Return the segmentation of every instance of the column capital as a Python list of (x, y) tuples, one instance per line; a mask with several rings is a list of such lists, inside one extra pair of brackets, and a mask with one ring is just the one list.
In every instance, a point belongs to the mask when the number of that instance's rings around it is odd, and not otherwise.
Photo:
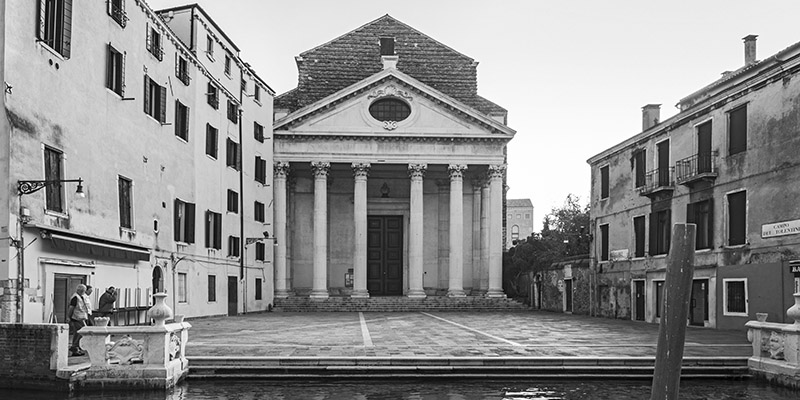
[(470, 181), (474, 191), (478, 191), (482, 189), (487, 183), (487, 180), (483, 178), (474, 178)]
[(287, 178), (290, 172), (290, 167), (288, 162), (281, 162), (279, 161), (274, 163), (273, 167), (274, 171), (274, 177), (277, 178)]
[(351, 166), (355, 178), (367, 178), (370, 172), (371, 164), (369, 163), (352, 163)]
[(493, 179), (502, 179), (505, 174), (507, 168), (507, 164), (501, 164), (497, 165), (489, 165), (487, 172), (487, 176), (490, 180)]
[(450, 164), (448, 165), (448, 169), (449, 175), (451, 180), (458, 179), (463, 179), (463, 172), (468, 169), (467, 165), (461, 164)]
[(408, 175), (412, 180), (416, 179), (420, 179), (424, 178), (424, 176), (427, 170), (427, 164), (408, 164)]
[(312, 175), (316, 178), (327, 178), (330, 168), (330, 162), (311, 162)]

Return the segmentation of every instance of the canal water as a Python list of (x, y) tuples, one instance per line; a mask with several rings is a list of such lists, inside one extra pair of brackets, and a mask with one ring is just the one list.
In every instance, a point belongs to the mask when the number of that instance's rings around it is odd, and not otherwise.
[[(536, 399), (557, 400), (588, 399), (631, 400), (650, 399), (650, 381), (587, 381), (583, 382), (565, 381), (544, 382), (534, 381), (443, 381), (439, 380), (357, 381), (333, 381), (283, 382), (237, 381), (195, 381), (185, 382), (168, 393), (156, 392), (112, 392), (84, 394), (72, 396), (33, 391), (10, 391), (0, 389), (0, 399), (28, 400), (49, 399), (98, 400), (215, 400), (219, 399), (242, 400), (268, 399), (283, 400), (443, 400), (497, 400)], [(689, 380), (681, 383), (680, 399), (717, 400), (730, 399), (797, 400), (800, 396), (800, 391), (771, 386), (757, 380)]]

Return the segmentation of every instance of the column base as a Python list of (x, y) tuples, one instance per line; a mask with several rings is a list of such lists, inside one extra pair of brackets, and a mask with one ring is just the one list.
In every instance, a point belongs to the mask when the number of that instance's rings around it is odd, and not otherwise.
[(449, 289), (447, 293), (447, 297), (466, 297), (466, 292), (462, 289)]
[(327, 290), (325, 289), (319, 290), (315, 289), (310, 293), (309, 298), (316, 299), (325, 299), (329, 298), (329, 294)]
[(503, 293), (502, 289), (490, 289), (486, 292), (485, 297), (490, 298), (507, 298), (507, 296)]
[(369, 292), (365, 289), (363, 290), (355, 290), (351, 293), (350, 297), (353, 298), (368, 298), (370, 297)]
[(420, 289), (416, 289), (418, 290), (409, 290), (407, 293), (406, 297), (410, 298), (419, 299), (423, 299), (427, 297), (426, 293), (422, 290)]
[(291, 291), (284, 289), (276, 289), (274, 293), (274, 297), (277, 298), (281, 299), (291, 297), (289, 296), (293, 293)]

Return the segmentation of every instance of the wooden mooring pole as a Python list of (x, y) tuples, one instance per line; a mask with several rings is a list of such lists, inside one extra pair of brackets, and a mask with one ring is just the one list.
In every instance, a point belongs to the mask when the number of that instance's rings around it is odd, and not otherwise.
[(671, 400), (678, 399), (683, 354), (687, 321), (689, 311), (693, 271), (695, 244), (696, 224), (677, 224), (673, 226), (670, 249), (667, 261), (667, 267), (664, 294), (664, 308), (660, 325), (653, 381), (650, 400)]

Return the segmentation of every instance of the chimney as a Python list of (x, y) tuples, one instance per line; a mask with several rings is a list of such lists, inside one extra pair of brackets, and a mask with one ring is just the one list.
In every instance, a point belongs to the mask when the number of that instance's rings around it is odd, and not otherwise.
[(744, 36), (743, 40), (745, 44), (744, 51), (745, 49), (745, 66), (749, 66), (756, 63), (756, 41), (757, 35), (749, 35), (745, 37)]
[(658, 124), (660, 116), (660, 108), (661, 104), (649, 104), (642, 107), (642, 131), (645, 131)]

